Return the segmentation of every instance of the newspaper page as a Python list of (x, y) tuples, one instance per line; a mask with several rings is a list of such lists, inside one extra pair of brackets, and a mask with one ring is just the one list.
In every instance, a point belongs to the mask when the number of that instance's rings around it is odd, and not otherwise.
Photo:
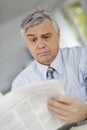
[(59, 95), (60, 94), (64, 95), (64, 89), (60, 82), (61, 81), (55, 80), (47, 80), (49, 81), (38, 83), (38, 84), (25, 87), (21, 88), (9, 93), (4, 96), (3, 97), (0, 101), (0, 130), (55, 130), (57, 129), (65, 124), (66, 123), (61, 120), (58, 120), (57, 118), (52, 115), (51, 111), (48, 110), (47, 103), (48, 99), (53, 98)]

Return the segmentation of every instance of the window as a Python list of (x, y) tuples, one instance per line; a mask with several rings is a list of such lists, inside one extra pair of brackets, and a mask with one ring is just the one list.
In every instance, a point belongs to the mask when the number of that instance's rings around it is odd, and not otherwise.
[(74, 18), (75, 22), (79, 28), (82, 33), (82, 34), (85, 38), (87, 41), (87, 18), (86, 14), (83, 9), (79, 2), (77, 2), (71, 5), (69, 5), (69, 8)]
[(65, 2), (61, 9), (62, 12), (67, 20), (67, 21), (72, 29), (76, 38), (79, 40), (77, 41), (83, 45), (87, 45), (87, 15), (84, 9), (84, 7), (82, 3), (81, 4), (81, 0), (67, 0), (67, 2)]

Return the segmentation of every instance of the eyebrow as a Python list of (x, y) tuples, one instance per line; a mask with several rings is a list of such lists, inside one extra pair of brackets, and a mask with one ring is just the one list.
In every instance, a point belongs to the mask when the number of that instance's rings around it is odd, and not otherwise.
[(42, 36), (49, 35), (53, 35), (50, 33), (44, 33), (46, 34), (42, 34)]
[[(53, 35), (50, 33), (49, 31), (49, 33), (41, 34), (41, 36)], [(27, 36), (35, 36), (37, 34), (27, 34)]]
[(36, 34), (27, 34), (27, 36), (34, 36)]

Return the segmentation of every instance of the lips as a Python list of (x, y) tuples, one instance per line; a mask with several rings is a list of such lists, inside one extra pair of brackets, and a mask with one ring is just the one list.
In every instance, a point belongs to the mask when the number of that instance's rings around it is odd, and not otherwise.
[(41, 56), (46, 56), (50, 54), (49, 50), (48, 52), (40, 52), (36, 55)]

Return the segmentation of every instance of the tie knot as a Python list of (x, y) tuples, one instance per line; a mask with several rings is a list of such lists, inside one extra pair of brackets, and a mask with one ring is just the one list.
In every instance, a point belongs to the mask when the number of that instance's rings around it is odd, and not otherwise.
[(47, 79), (51, 79), (54, 78), (53, 73), (55, 70), (55, 69), (49, 66), (47, 72), (47, 76), (46, 74), (47, 78)]

